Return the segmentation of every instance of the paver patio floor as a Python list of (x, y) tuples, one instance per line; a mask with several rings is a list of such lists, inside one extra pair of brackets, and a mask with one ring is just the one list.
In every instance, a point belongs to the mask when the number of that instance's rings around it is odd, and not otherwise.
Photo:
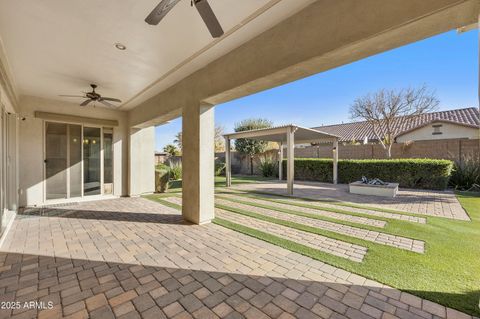
[[(443, 191), (404, 189), (400, 188), (395, 198), (390, 198), (375, 196), (368, 196), (349, 193), (347, 184), (341, 184), (335, 185), (327, 183), (296, 181), (294, 189), (294, 196), (312, 199), (330, 199), (391, 209), (403, 211), (430, 216), (442, 217), (461, 220), (470, 220), (468, 216), (456, 198), (453, 192), (449, 191)], [(286, 195), (286, 184), (283, 182), (263, 182), (234, 185), (232, 189), (251, 191), (256, 191), (282, 195)]]
[(184, 223), (177, 210), (140, 198), (132, 198), (86, 203), (43, 210), (43, 216), (30, 211), (27, 215), (18, 215), (0, 249), (0, 301), (28, 301), (37, 300), (53, 302), (53, 308), (48, 310), (28, 309), (0, 309), (0, 318), (55, 318), (65, 316), (99, 318), (119, 317), (124, 318), (269, 318), (435, 318), (471, 318), (466, 315), (299, 254), (214, 224), (197, 226)]

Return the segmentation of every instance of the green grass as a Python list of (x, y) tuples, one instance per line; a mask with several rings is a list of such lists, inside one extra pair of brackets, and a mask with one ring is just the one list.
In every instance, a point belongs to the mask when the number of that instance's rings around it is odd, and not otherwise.
[[(480, 313), (478, 306), (480, 295), (480, 196), (467, 193), (458, 193), (457, 197), (464, 208), (469, 214), (471, 221), (461, 221), (435, 217), (427, 217), (427, 224), (412, 223), (404, 221), (389, 219), (386, 228), (379, 231), (426, 241), (426, 251), (424, 255), (322, 230), (311, 226), (293, 223), (221, 205), (216, 206), (238, 213), (291, 227), (368, 247), (368, 251), (362, 263), (355, 262), (335, 256), (256, 230), (217, 218), (213, 222), (299, 253), (372, 279), (444, 305), (479, 317)], [(275, 200), (271, 198), (262, 198), (266, 200)], [(364, 225), (356, 227), (369, 228)]]
[[(240, 175), (242, 176), (232, 176), (232, 185), (235, 185), (249, 183), (255, 183), (263, 181), (267, 181), (272, 180), (272, 178), (268, 178), (254, 175), (255, 176)], [(174, 181), (170, 181), (169, 190), (169, 192), (178, 192), (182, 187), (182, 180), (172, 180)], [(215, 176), (215, 187), (222, 187), (226, 185), (225, 177), (223, 176)]]
[[(267, 209), (274, 210), (294, 215), (331, 222), (337, 223), (354, 227), (360, 227), (367, 228), (371, 230), (378, 231), (382, 229), (381, 227), (371, 226), (360, 223), (353, 222), (345, 220), (336, 219), (336, 218), (327, 216), (310, 213), (300, 212), (302, 211), (297, 210), (295, 206), (299, 207), (312, 208), (318, 210), (320, 210), (319, 208), (312, 205), (293, 205), (280, 201), (270, 200), (268, 201), (275, 202), (290, 205), (291, 209), (287, 209), (282, 207), (277, 207), (251, 201), (217, 195), (217, 197), (225, 200), (233, 202)], [(322, 208), (321, 210), (327, 211), (345, 215), (355, 216), (362, 217), (366, 217), (366, 214), (360, 214), (349, 212), (345, 210), (340, 210), (333, 208), (328, 208), (326, 209)], [(367, 215), (369, 219), (388, 221), (388, 219), (380, 217)], [(264, 199), (257, 196), (248, 196), (248, 195), (244, 197), (255, 199)]]
[[(424, 215), (411, 213), (409, 212), (397, 210), (386, 208), (380, 208), (372, 206), (358, 204), (331, 199), (320, 199), (298, 198), (294, 198), (300, 201), (307, 203), (311, 202), (331, 204), (346, 207), (363, 209), (381, 212), (406, 215), (411, 216), (424, 217)], [(232, 190), (228, 190), (227, 193), (231, 193), (246, 194), (251, 196), (258, 195), (268, 195), (269, 199), (281, 201), (281, 198), (292, 198), (290, 195), (276, 194), (254, 190), (252, 191), (243, 191), (243, 192)], [(289, 202), (285, 202), (292, 205), (298, 205), (298, 203), (293, 204)], [(341, 210), (330, 210), (336, 212), (341, 212)], [(319, 205), (314, 206), (309, 207), (319, 207)], [(348, 213), (351, 214), (351, 212)]]

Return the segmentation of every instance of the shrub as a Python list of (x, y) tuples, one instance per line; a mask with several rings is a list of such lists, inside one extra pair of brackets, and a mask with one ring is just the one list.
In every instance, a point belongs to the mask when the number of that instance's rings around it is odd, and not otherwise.
[[(359, 180), (364, 176), (368, 178), (378, 178), (387, 182), (396, 182), (400, 184), (400, 187), (411, 188), (434, 189), (446, 189), (452, 170), (453, 162), (448, 160), (422, 159), (395, 159), (373, 160), (339, 160), (338, 165), (338, 178), (340, 183), (348, 183)], [(333, 178), (333, 159), (302, 158), (295, 158), (295, 179), (325, 182), (332, 182)], [(283, 161), (284, 172), (286, 170), (286, 161)]]
[(480, 161), (473, 159), (466, 159), (462, 164), (455, 163), (452, 175), (449, 182), (449, 185), (454, 188), (460, 190), (468, 190), (472, 188), (475, 184), (480, 185)]
[(273, 156), (265, 156), (261, 158), (260, 159), (260, 163), (258, 167), (263, 177), (271, 177), (276, 175), (277, 171), (277, 162), (271, 157)]
[(155, 172), (155, 188), (156, 192), (160, 192), (162, 193), (168, 190), (169, 184), (169, 174), (168, 170), (164, 169), (156, 169)]
[(180, 162), (170, 162), (168, 167), (169, 176), (170, 180), (177, 180), (182, 179), (182, 163)]
[(158, 170), (168, 170), (169, 167), (167, 167), (169, 166), (163, 163), (160, 163), (156, 165), (155, 169)]
[(225, 175), (225, 170), (226, 166), (225, 162), (219, 160), (215, 162), (215, 173), (214, 171), (215, 176), (218, 176)]

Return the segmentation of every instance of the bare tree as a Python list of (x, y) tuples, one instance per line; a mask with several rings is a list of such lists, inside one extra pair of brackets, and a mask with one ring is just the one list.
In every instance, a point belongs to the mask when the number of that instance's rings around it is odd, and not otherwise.
[(221, 125), (219, 125), (215, 126), (214, 144), (215, 152), (223, 152), (225, 149), (225, 145), (223, 136), (224, 132), (224, 127)]
[(417, 88), (411, 88), (399, 90), (392, 90), (382, 89), (374, 93), (371, 93), (356, 99), (350, 108), (350, 114), (352, 119), (362, 119), (366, 121), (370, 124), (375, 135), (379, 142), (386, 151), (388, 158), (391, 158), (391, 149), (395, 139), (395, 122), (399, 120), (398, 117), (412, 117), (435, 110), (439, 103), (434, 91), (429, 90), (425, 85)]

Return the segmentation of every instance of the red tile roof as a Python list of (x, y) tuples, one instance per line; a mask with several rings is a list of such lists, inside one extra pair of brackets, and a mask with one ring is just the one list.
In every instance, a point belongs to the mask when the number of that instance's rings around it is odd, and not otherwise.
[[(467, 108), (444, 111), (427, 113), (413, 117), (399, 117), (394, 120), (394, 135), (397, 136), (408, 131), (410, 131), (433, 122), (442, 121), (456, 123), (462, 125), (474, 127), (480, 127), (480, 122), (479, 109), (474, 107)], [(350, 141), (355, 140), (361, 142), (368, 136), (368, 141), (377, 140), (370, 124), (365, 121), (357, 122), (324, 126), (314, 127), (313, 129), (336, 135), (341, 136), (340, 141)]]

